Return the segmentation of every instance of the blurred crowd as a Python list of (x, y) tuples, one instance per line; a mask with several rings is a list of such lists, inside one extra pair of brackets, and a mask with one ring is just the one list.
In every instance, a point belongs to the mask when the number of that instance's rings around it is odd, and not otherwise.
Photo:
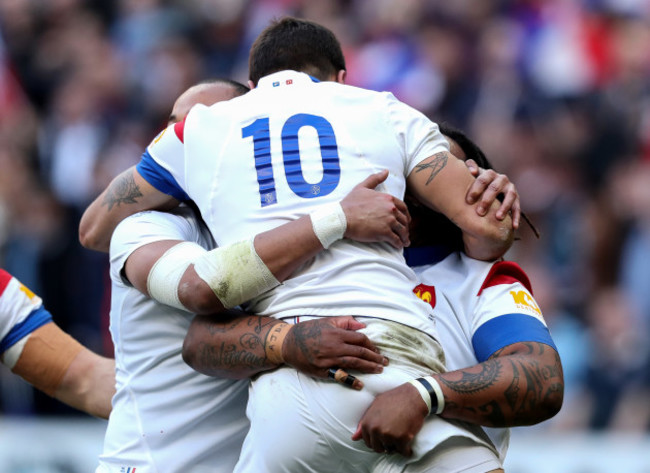
[[(247, 81), (247, 54), (253, 40), (272, 18), (288, 14), (314, 20), (332, 29), (341, 40), (347, 60), (348, 84), (389, 91), (434, 119), (464, 130), (482, 147), (497, 169), (517, 184), (524, 209), (541, 234), (539, 240), (524, 223), (508, 258), (520, 263), (531, 277), (535, 294), (559, 348), (565, 368), (566, 393), (563, 411), (543, 429), (603, 429), (650, 432), (650, 109), (650, 4), (649, 0), (337, 0), (177, 0), (0, 0), (0, 264), (41, 295), (59, 325), (97, 352), (112, 355), (108, 325), (109, 289), (107, 256), (80, 248), (77, 236), (78, 221), (85, 208), (117, 173), (136, 163), (149, 140), (163, 127), (175, 98), (189, 86), (207, 78), (220, 76)], [(3, 370), (0, 374), (0, 414), (45, 414), (68, 413), (62, 406), (41, 396)]]

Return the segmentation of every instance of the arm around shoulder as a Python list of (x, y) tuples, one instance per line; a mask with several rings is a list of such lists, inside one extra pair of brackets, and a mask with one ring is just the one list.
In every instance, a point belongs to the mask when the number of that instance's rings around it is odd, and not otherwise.
[(173, 208), (179, 203), (176, 199), (154, 188), (140, 175), (135, 166), (133, 166), (115, 177), (109, 185), (88, 207), (81, 218), (79, 229), (79, 239), (83, 247), (102, 252), (108, 252), (112, 234), (119, 222), (128, 216), (143, 210), (149, 210), (153, 209), (166, 210)]

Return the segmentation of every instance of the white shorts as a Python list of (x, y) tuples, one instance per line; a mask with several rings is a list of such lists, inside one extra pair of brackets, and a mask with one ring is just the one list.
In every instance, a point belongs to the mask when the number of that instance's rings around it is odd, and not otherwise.
[[(424, 333), (398, 323), (378, 319), (362, 318), (367, 327), (362, 330), (391, 361), (381, 374), (366, 375), (354, 373), (364, 384), (363, 390), (356, 391), (333, 381), (312, 378), (287, 366), (261, 375), (251, 383), (247, 414), (252, 423), (234, 473), (360, 472), (461, 472), (488, 471), (501, 466), (496, 451), (481, 428), (458, 422), (451, 422), (437, 416), (430, 416), (413, 443), (413, 457), (406, 458), (399, 455), (379, 454), (367, 448), (363, 441), (352, 441), (351, 437), (364, 413), (377, 395), (400, 385), (413, 378), (444, 371), (444, 356), (438, 342)], [(449, 439), (463, 439), (462, 448), (447, 448)], [(437, 450), (447, 458), (441, 468), (435, 467)]]

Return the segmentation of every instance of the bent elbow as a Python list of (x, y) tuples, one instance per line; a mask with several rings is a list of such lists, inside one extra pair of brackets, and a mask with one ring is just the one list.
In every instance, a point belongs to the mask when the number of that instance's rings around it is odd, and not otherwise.
[(96, 227), (89, 223), (87, 223), (82, 219), (79, 226), (79, 230), (78, 234), (80, 243), (84, 248), (102, 252), (108, 252), (109, 248), (109, 242), (102, 238)]
[(178, 291), (179, 300), (188, 311), (198, 314), (205, 315), (219, 313), (225, 309), (210, 287), (204, 281), (197, 277), (189, 280), (183, 280), (179, 286)]

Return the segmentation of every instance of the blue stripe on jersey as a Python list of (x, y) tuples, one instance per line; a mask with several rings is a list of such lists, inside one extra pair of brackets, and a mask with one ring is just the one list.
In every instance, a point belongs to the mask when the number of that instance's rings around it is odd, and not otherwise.
[(438, 263), (451, 254), (452, 250), (446, 246), (440, 245), (435, 246), (417, 247), (406, 247), (403, 251), (404, 257), (408, 266), (414, 267)]
[(538, 342), (546, 344), (550, 346), (557, 351), (548, 329), (542, 322), (535, 318), (530, 316), (518, 313), (502, 315), (488, 321), (479, 327), (472, 338), (472, 344), (477, 358), (479, 362), (485, 361), (496, 351), (506, 346), (519, 342)]
[(189, 196), (184, 191), (170, 173), (155, 161), (148, 151), (144, 151), (140, 161), (136, 167), (139, 174), (151, 185), (159, 191), (171, 196), (182, 202), (190, 200)]
[(52, 321), (52, 315), (43, 307), (41, 307), (31, 312), (27, 318), (13, 327), (10, 331), (0, 342), (0, 353), (4, 353), (8, 349), (23, 338), (45, 324)]

